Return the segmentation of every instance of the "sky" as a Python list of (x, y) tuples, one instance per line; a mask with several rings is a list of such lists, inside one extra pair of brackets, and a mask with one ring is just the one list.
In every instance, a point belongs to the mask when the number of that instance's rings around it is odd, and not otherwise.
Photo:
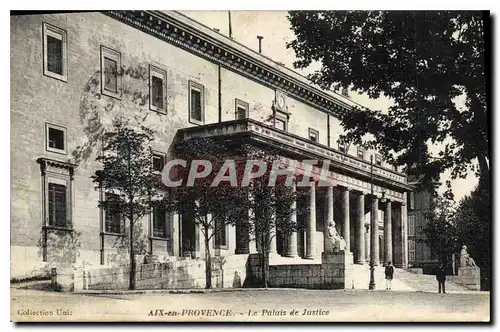
[[(286, 11), (231, 11), (231, 16), (232, 36), (234, 40), (258, 52), (258, 35), (263, 36), (262, 43), (262, 54), (269, 57), (275, 61), (283, 63), (287, 67), (303, 75), (313, 72), (318, 67), (313, 65), (303, 70), (295, 70), (292, 63), (296, 60), (294, 50), (286, 48), (286, 43), (295, 39), (288, 20)], [(219, 29), (219, 32), (227, 36), (229, 35), (229, 26), (228, 11), (178, 11), (181, 13), (213, 29)], [(441, 177), (441, 182), (444, 184), (447, 180), (451, 180), (456, 202), (472, 191), (477, 183), (477, 179), (474, 174), (470, 174), (466, 179), (458, 179), (452, 180), (450, 177), (450, 172), (444, 172)], [(386, 98), (371, 99), (365, 95), (350, 92), (350, 96), (352, 100), (371, 109), (386, 111), (392, 104), (390, 100)], [(441, 193), (446, 189), (442, 186), (440, 189)], [(435, 147), (432, 151), (437, 152)]]

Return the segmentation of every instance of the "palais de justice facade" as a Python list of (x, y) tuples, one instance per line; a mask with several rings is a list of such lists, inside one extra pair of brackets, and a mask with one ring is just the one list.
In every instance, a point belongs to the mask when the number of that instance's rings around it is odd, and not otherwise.
[[(174, 145), (190, 138), (224, 136), (229, 140), (244, 135), (252, 144), (263, 144), (279, 148), (285, 163), (298, 163), (306, 159), (330, 160), (332, 181), (328, 187), (311, 186), (306, 200), (296, 203), (309, 205), (310, 213), (306, 217), (307, 229), (286, 239), (278, 235), (270, 248), (275, 257), (314, 260), (322, 258), (325, 225), (334, 220), (357, 264), (366, 264), (369, 257), (370, 232), (376, 232), (376, 260), (379, 265), (392, 260), (399, 268), (408, 266), (407, 194), (413, 190), (406, 176), (385, 163), (377, 153), (356, 147), (339, 145), (338, 138), (343, 132), (338, 116), (342, 112), (348, 112), (355, 105), (348, 97), (319, 89), (295, 72), (219, 33), (177, 12), (152, 11), (105, 12), (11, 16), (11, 238), (12, 279), (33, 275), (56, 256), (78, 249), (78, 261), (97, 266), (112, 266), (121, 263), (118, 245), (124, 234), (124, 221), (97, 208), (98, 201), (110, 194), (96, 188), (90, 178), (100, 166), (95, 160), (100, 148), (100, 135), (110, 126), (114, 115), (132, 118), (139, 113), (144, 124), (156, 130), (154, 167), (161, 171), (166, 158), (175, 156)], [(147, 245), (144, 251), (163, 260), (193, 259), (204, 255), (204, 245), (199, 231), (189, 216), (153, 212), (141, 222)], [(228, 256), (246, 255), (257, 252), (256, 246), (240, 229), (229, 227), (211, 242), (215, 255)], [(64, 243), (54, 246), (58, 237), (78, 233), (78, 245)], [(130, 101), (130, 91), (140, 91), (146, 99)], [(369, 226), (372, 212), (379, 227), (371, 231)], [(372, 174), (374, 194), (371, 194)]]

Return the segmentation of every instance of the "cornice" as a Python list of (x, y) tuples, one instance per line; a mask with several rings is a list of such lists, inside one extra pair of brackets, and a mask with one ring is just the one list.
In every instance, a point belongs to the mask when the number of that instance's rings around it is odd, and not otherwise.
[(42, 175), (45, 175), (46, 170), (48, 165), (49, 166), (57, 168), (66, 169), (69, 173), (72, 179), (73, 177), (75, 168), (79, 165), (71, 163), (43, 157), (39, 157), (36, 161), (40, 166), (40, 168)]
[(177, 12), (153, 11), (139, 10), (135, 11), (108, 11), (103, 13), (111, 17), (176, 46), (269, 87), (283, 91), (289, 96), (332, 115), (336, 116), (351, 109), (355, 106), (359, 106), (346, 98), (325, 91), (311, 84), (306, 78), (258, 53)]

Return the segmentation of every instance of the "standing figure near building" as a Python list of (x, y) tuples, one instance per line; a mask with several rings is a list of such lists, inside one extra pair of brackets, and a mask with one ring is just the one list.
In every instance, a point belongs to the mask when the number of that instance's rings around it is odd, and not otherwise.
[(386, 290), (391, 290), (392, 285), (392, 281), (394, 274), (394, 267), (392, 264), (392, 262), (388, 262), (388, 264), (385, 269), (386, 288)]
[(436, 270), (435, 275), (436, 275), (436, 279), (438, 282), (438, 291), (440, 294), (442, 290), (443, 294), (445, 294), (446, 293), (445, 288), (446, 274), (445, 269), (443, 264), (441, 263)]

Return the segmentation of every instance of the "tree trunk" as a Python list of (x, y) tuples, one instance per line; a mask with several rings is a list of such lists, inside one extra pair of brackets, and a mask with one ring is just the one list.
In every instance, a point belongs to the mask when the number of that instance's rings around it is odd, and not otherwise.
[(268, 267), (269, 259), (267, 250), (267, 246), (265, 243), (265, 235), (263, 235), (261, 241), (261, 258), (262, 278), (262, 287), (267, 288), (268, 286)]
[(207, 289), (211, 289), (212, 287), (212, 275), (211, 256), (210, 251), (208, 234), (205, 234), (205, 265), (206, 283), (205, 288)]

